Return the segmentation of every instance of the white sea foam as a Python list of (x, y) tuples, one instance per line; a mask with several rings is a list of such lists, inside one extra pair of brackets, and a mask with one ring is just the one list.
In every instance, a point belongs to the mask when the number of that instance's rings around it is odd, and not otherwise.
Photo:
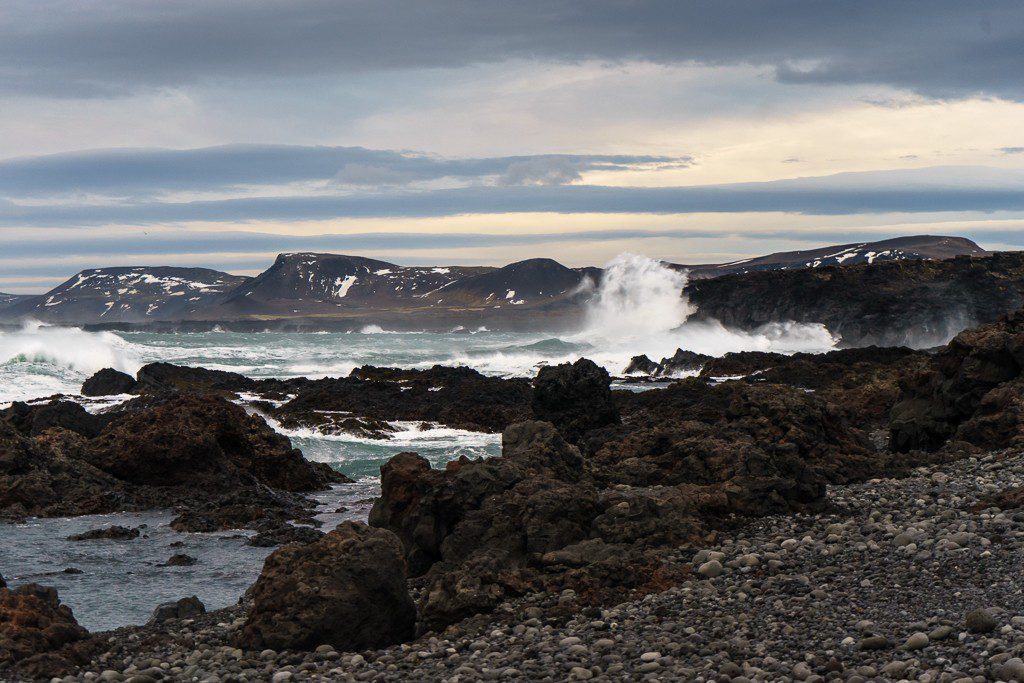
[(29, 363), (45, 363), (83, 372), (94, 372), (107, 366), (126, 372), (134, 372), (140, 367), (140, 363), (130, 344), (117, 335), (107, 332), (91, 333), (78, 328), (49, 326), (36, 322), (28, 322), (19, 330), (12, 332), (0, 332), (0, 363), (24, 362)]
[(133, 374), (142, 365), (135, 346), (113, 333), (105, 332), (91, 333), (78, 328), (49, 326), (36, 322), (27, 322), (18, 330), (0, 333), (0, 402), (29, 399), (59, 393), (76, 393), (85, 377), (105, 367), (110, 367)]

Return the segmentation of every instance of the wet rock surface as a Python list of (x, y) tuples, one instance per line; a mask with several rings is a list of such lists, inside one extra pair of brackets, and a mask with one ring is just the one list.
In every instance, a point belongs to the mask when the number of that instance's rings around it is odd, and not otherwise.
[(127, 374), (111, 368), (105, 368), (100, 370), (86, 380), (82, 386), (81, 393), (85, 396), (92, 396), (90, 397), (117, 395), (130, 393), (135, 389), (137, 382), (135, 378)]
[(74, 541), (113, 540), (128, 540), (140, 537), (140, 530), (136, 528), (131, 528), (115, 525), (106, 528), (96, 529), (81, 533), (69, 536), (67, 540)]

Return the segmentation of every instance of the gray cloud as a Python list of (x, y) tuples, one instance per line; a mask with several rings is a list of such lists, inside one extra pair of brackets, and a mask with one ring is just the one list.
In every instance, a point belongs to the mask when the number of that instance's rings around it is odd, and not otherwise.
[(712, 212), (785, 212), (824, 215), (907, 212), (1024, 211), (1024, 171), (981, 167), (936, 167), (923, 169), (850, 173), (767, 182), (709, 186), (661, 187), (614, 187), (583, 185), (474, 186), (452, 189), (413, 192), (401, 189), (358, 194), (334, 195), (251, 197), (185, 202), (133, 201), (108, 205), (53, 203), (0, 203), (0, 226), (16, 227), (77, 226), (116, 224), (133, 225), (195, 221), (216, 222), (262, 220), (279, 221), (385, 217), (438, 217), (462, 214), (483, 214), (544, 212), (563, 213), (635, 213), (664, 214)]
[(1024, 154), (1024, 146), (1012, 146), (1010, 147), (1004, 147), (1000, 148), (1000, 151), (1005, 154)]
[(940, 97), (986, 94), (1019, 99), (1024, 96), (1024, 84), (1018, 76), (1024, 63), (1024, 6), (1015, 0), (860, 0), (700, 0), (686, 3), (673, 0), (437, 0), (428, 3), (415, 0), (265, 0), (257, 4), (225, 0), (178, 0), (172, 6), (160, 0), (12, 0), (5, 5), (0, 40), (0, 81), (7, 90), (77, 97), (89, 92), (101, 97), (144, 88), (223, 80), (351, 74), (388, 69), (450, 68), (515, 59), (568, 61), (640, 59), (663, 63), (752, 64), (775, 68), (779, 80), (789, 83), (882, 83)]
[(645, 165), (686, 166), (693, 162), (689, 156), (672, 157), (637, 155), (547, 155), (460, 159), (447, 159), (429, 155), (352, 147), (265, 145), (228, 145), (186, 150), (138, 149), (98, 150), (4, 160), (0, 160), (0, 197), (20, 197), (83, 193), (107, 193), (117, 195), (150, 195), (162, 192), (190, 190), (216, 191), (250, 185), (276, 185), (306, 181), (327, 181), (355, 185), (397, 185), (444, 178), (477, 179), (494, 177), (504, 184), (557, 184), (579, 179), (579, 173), (591, 170), (624, 170)]

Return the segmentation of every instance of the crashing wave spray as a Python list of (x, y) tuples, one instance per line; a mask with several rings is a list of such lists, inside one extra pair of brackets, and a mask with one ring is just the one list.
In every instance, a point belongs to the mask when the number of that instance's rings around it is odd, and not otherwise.
[(752, 331), (731, 329), (714, 320), (690, 321), (690, 317), (696, 310), (683, 292), (689, 280), (687, 274), (648, 257), (632, 254), (621, 254), (607, 264), (602, 280), (588, 305), (584, 328), (574, 339), (592, 344), (595, 352), (587, 354), (613, 372), (620, 372), (631, 356), (643, 353), (656, 360), (671, 355), (679, 348), (716, 356), (738, 351), (823, 352), (833, 348), (838, 341), (823, 325), (791, 322), (773, 323)]
[(686, 297), (681, 294), (688, 282), (686, 272), (672, 269), (653, 259), (624, 252), (607, 264), (599, 287), (590, 302), (586, 313), (585, 334), (592, 339), (605, 337), (612, 340), (643, 339), (666, 333), (681, 326), (695, 310)]
[(0, 389), (0, 403), (38, 397), (58, 393), (77, 393), (82, 381), (86, 376), (108, 366), (129, 373), (135, 373), (142, 364), (130, 343), (110, 332), (87, 332), (78, 328), (47, 326), (35, 321), (25, 323), (21, 329), (9, 332), (0, 332), (0, 365), (3, 369), (4, 384)]

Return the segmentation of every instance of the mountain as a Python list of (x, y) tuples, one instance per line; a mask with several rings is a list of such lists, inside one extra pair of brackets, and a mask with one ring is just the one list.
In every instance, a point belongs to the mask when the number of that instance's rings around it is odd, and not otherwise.
[[(280, 254), (268, 269), (253, 279), (199, 268), (132, 267), (85, 270), (44, 295), (20, 299), (5, 307), (0, 298), (0, 316), (109, 327), (141, 324), (161, 328), (207, 329), (218, 323), (234, 329), (355, 330), (369, 325), (396, 330), (449, 330), (457, 327), (558, 331), (572, 328), (582, 316), (585, 303), (604, 274), (600, 268), (569, 268), (550, 258), (534, 258), (502, 266), (406, 266), (358, 256), (307, 252)], [(916, 236), (775, 254), (724, 264), (666, 265), (691, 271), (689, 297), (701, 307), (697, 315), (718, 318), (727, 324), (743, 328), (790, 320), (825, 323), (852, 343), (908, 343), (907, 339), (942, 339), (963, 320), (978, 325), (1017, 300), (1018, 284), (1010, 256), (991, 256), (972, 241), (956, 237)]]
[(963, 329), (992, 322), (1000, 316), (1024, 306), (1024, 252), (998, 252), (982, 258), (963, 256), (942, 260), (905, 260), (831, 268), (760, 271), (692, 281), (685, 290), (691, 303), (697, 306), (696, 318), (715, 319), (729, 327), (752, 330), (770, 323), (803, 322), (824, 324), (831, 332), (841, 335), (845, 346), (896, 346), (929, 347), (943, 344)]
[(7, 317), (23, 317), (55, 322), (137, 322), (172, 319), (218, 299), (250, 279), (209, 269), (169, 267), (116, 267), (85, 270), (43, 295), (16, 303), (4, 312)]
[(689, 270), (691, 279), (706, 279), (730, 274), (774, 270), (785, 270), (876, 263), (891, 261), (931, 259), (946, 259), (961, 255), (976, 256), (988, 256), (988, 252), (972, 241), (961, 237), (927, 236), (908, 236), (879, 241), (836, 245), (807, 250), (774, 253), (764, 256), (720, 264), (707, 264), (691, 265), (669, 264), (676, 268)]
[(342, 314), (348, 311), (381, 308), (418, 308), (436, 304), (435, 294), (458, 280), (494, 269), (483, 267), (405, 267), (382, 261), (362, 257), (319, 253), (280, 254), (272, 266), (261, 274), (233, 290), (219, 304), (199, 313), (199, 317), (218, 317), (244, 315), (263, 315), (274, 316)]
[(25, 295), (0, 293), (0, 312), (22, 302), (37, 298), (37, 295)]
[(500, 268), (455, 266), (437, 267), (408, 267), (362, 257), (315, 253), (280, 254), (268, 270), (233, 290), (215, 305), (198, 308), (192, 317), (199, 319), (232, 319), (240, 317), (269, 317), (326, 316), (350, 319), (365, 318), (368, 324), (398, 316), (420, 318), (427, 316), (446, 320), (450, 315), (521, 306), (531, 308), (565, 301), (592, 271), (585, 269), (570, 269), (550, 259), (532, 259)]

